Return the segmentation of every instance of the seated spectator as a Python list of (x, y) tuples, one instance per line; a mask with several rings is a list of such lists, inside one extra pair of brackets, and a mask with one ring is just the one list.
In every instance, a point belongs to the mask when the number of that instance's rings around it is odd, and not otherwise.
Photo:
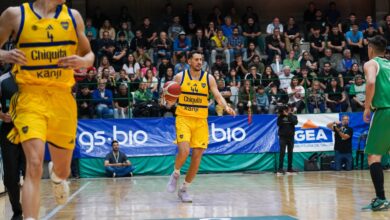
[(276, 113), (278, 108), (286, 104), (287, 104), (289, 99), (287, 94), (284, 90), (280, 89), (277, 88), (279, 87), (275, 84), (271, 84), (273, 85), (270, 85), (270, 91), (268, 92), (269, 100), (269, 114), (274, 114)]
[(205, 29), (204, 34), (205, 32), (205, 37), (209, 39), (210, 39), (216, 35), (216, 30), (217, 30), (215, 26), (215, 23), (212, 21), (210, 21), (208, 25)]
[(337, 57), (337, 59), (341, 58), (342, 57), (341, 53), (342, 53), (346, 46), (345, 36), (339, 31), (339, 27), (338, 26), (334, 26), (333, 25), (332, 30), (328, 37), (327, 41), (327, 45)]
[(315, 15), (314, 22), (313, 20), (310, 24), (310, 31), (311, 35), (314, 35), (315, 31), (318, 29), (320, 35), (324, 37), (326, 37), (328, 34), (329, 30), (329, 26), (325, 18), (323, 17), (322, 12), (321, 10), (317, 9), (315, 13)]
[[(219, 91), (224, 99), (225, 99), (227, 103), (231, 103), (230, 100), (230, 96), (231, 98), (232, 94), (230, 90), (226, 85), (224, 80), (223, 79), (219, 79), (217, 82), (217, 86)], [(222, 106), (217, 103), (215, 107), (215, 110), (218, 116), (223, 116), (224, 112), (224, 106)]]
[(85, 78), (81, 81), (79, 81), (80, 88), (82, 86), (86, 86), (91, 94), (97, 87), (96, 70), (94, 67), (91, 67), (87, 69), (87, 73), (86, 78)]
[(161, 30), (159, 37), (156, 41), (153, 42), (153, 46), (154, 54), (153, 52), (154, 58), (153, 56), (154, 61), (156, 64), (159, 63), (159, 60), (165, 57), (169, 59), (170, 59), (172, 55), (171, 53), (173, 45), (172, 41), (168, 38), (166, 32), (162, 31)]
[(300, 30), (298, 26), (297, 24), (296, 26), (295, 20), (293, 17), (289, 17), (287, 24), (284, 28), (284, 36), (286, 40), (286, 48), (289, 52), (293, 50), (292, 47), (294, 43), (300, 43)]
[(309, 74), (309, 70), (307, 68), (304, 68), (300, 69), (300, 72), (296, 73), (295, 77), (296, 76), (297, 76), (299, 81), (299, 85), (303, 86), (306, 89), (310, 87), (311, 87), (312, 83), (312, 79), (313, 79), (312, 75)]
[(166, 75), (168, 68), (171, 68), (173, 71), (175, 67), (174, 66), (170, 61), (171, 60), (167, 57), (162, 57), (161, 62), (158, 68), (158, 78), (161, 79)]
[(249, 73), (246, 74), (244, 79), (246, 80), (250, 80), (251, 81), (251, 85), (255, 87), (256, 88), (260, 86), (261, 84), (262, 79), (262, 75), (259, 73), (258, 72), (256, 66), (251, 66), (249, 69)]
[(250, 45), (248, 44), (252, 42), (257, 46), (258, 46), (261, 51), (264, 51), (264, 43), (261, 37), (261, 32), (260, 28), (258, 24), (253, 17), (249, 17), (244, 21), (246, 22), (243, 26), (243, 36), (244, 36), (246, 41), (246, 45)]
[(218, 28), (217, 33), (217, 34), (211, 38), (211, 62), (214, 63), (216, 62), (216, 56), (220, 54), (224, 54), (225, 56), (225, 62), (229, 64), (228, 65), (230, 64), (230, 55), (228, 47), (228, 40), (223, 34), (222, 30)]
[(276, 86), (278, 89), (280, 85), (280, 81), (279, 78), (273, 71), (271, 67), (272, 66), (266, 66), (264, 71), (262, 75), (261, 82), (263, 87), (268, 91), (271, 87), (272, 85), (276, 85)]
[[(256, 55), (255, 55), (251, 61), (249, 62), (248, 66), (256, 66), (256, 67), (259, 73), (260, 71), (260, 73), (264, 72), (265, 66), (261, 59), (260, 60), (260, 56)], [(246, 62), (245, 59), (244, 62)]]
[(91, 18), (87, 18), (85, 24), (85, 35), (91, 34), (93, 40), (96, 40), (97, 38), (97, 29), (93, 26), (93, 22)]
[(233, 29), (233, 33), (228, 39), (228, 46), (231, 58), (235, 57), (235, 55), (239, 54), (245, 57), (246, 55), (246, 49), (244, 46), (244, 38), (239, 34), (239, 30), (238, 27), (234, 27)]
[(247, 5), (246, 10), (245, 14), (242, 17), (242, 19), (243, 23), (247, 22), (249, 18), (252, 18), (254, 22), (259, 22), (259, 20), (258, 16), (254, 10), (252, 6), (248, 6)]
[(129, 76), (126, 72), (126, 71), (122, 69), (122, 70), (119, 71), (119, 77), (116, 81), (119, 85), (123, 83), (127, 85), (130, 81)]
[(266, 29), (266, 33), (270, 35), (274, 33), (274, 29), (276, 28), (280, 30), (280, 33), (283, 33), (283, 26), (280, 22), (279, 18), (277, 17), (275, 17), (272, 22), (273, 23), (268, 24)]
[(168, 29), (168, 35), (171, 41), (174, 41), (178, 37), (181, 32), (184, 32), (184, 28), (183, 27), (180, 23), (180, 16), (176, 15), (173, 18), (173, 22)]
[(130, 74), (129, 75), (129, 88), (128, 88), (131, 93), (135, 92), (139, 87), (140, 82), (141, 82), (139, 78), (138, 78), (136, 74), (132, 73)]
[[(126, 31), (122, 30), (118, 32), (116, 38), (116, 50), (119, 51), (126, 50), (126, 54), (127, 56), (130, 50), (130, 46), (129, 48), (130, 43), (127, 39)], [(126, 24), (128, 23), (123, 23)]]
[(113, 150), (109, 153), (106, 155), (104, 163), (105, 168), (107, 177), (129, 177), (133, 176), (133, 173), (132, 173), (135, 169), (130, 162), (125, 154), (119, 151), (119, 142), (115, 140), (111, 142), (111, 145)]
[(148, 89), (148, 84), (142, 81), (139, 85), (139, 89), (134, 93), (134, 97), (135, 103), (133, 111), (133, 116), (136, 117), (158, 117), (160, 113), (160, 109), (159, 105), (155, 102), (153, 100), (153, 94), (149, 88)]
[(106, 80), (104, 79), (99, 79), (98, 89), (96, 90), (92, 93), (93, 102), (95, 106), (95, 108), (96, 114), (98, 118), (112, 118), (113, 116), (113, 95), (111, 91), (111, 90), (106, 89)]
[(141, 76), (140, 74), (140, 70), (141, 68), (139, 64), (140, 63), (137, 63), (133, 54), (129, 54), (127, 60), (127, 61), (122, 67), (122, 68), (128, 75), (133, 74), (138, 75), (136, 76)]
[(210, 68), (210, 67), (207, 60), (205, 59), (205, 55), (203, 54), (201, 54), (202, 58), (202, 65), (201, 70), (205, 72), (209, 72)]
[(88, 85), (81, 85), (80, 87), (80, 91), (78, 92), (76, 96), (78, 111), (78, 118), (83, 119), (92, 119), (94, 110), (93, 111), (92, 98), (91, 93), (88, 87)]
[(317, 61), (316, 63), (313, 58), (309, 52), (305, 51), (306, 52), (303, 52), (301, 57), (298, 59), (300, 63), (300, 67), (303, 68), (307, 68), (311, 71), (317, 71), (318, 69)]
[(358, 25), (358, 22), (356, 18), (356, 14), (354, 13), (350, 13), (348, 18), (343, 22), (339, 23), (339, 29), (342, 33), (346, 34), (347, 32), (352, 30), (352, 25)]
[(303, 21), (306, 28), (306, 31), (304, 31), (305, 35), (305, 38), (308, 39), (307, 34), (310, 32), (311, 24), (314, 20), (315, 22), (315, 13), (317, 10), (316, 6), (315, 6), (314, 2), (310, 2), (307, 9), (304, 12)]
[(221, 28), (223, 32), (223, 35), (228, 38), (230, 38), (233, 34), (234, 28), (237, 27), (232, 24), (232, 20), (230, 16), (225, 16), (224, 20), (225, 22), (222, 26), (221, 24)]
[(158, 80), (154, 75), (151, 69), (148, 69), (144, 77), (143, 78), (143, 83), (144, 81), (147, 85), (147, 87), (153, 95), (153, 98), (157, 100), (158, 98)]
[(216, 57), (216, 61), (215, 62), (212, 66), (211, 68), (211, 72), (219, 71), (223, 76), (227, 75), (228, 73), (229, 68), (227, 63), (225, 62), (224, 61), (221, 55), (217, 55)]
[(241, 78), (238, 74), (237, 76), (237, 71), (235, 69), (231, 69), (228, 76), (226, 76), (226, 81), (227, 87), (234, 87), (239, 88), (241, 85)]
[(283, 60), (283, 66), (289, 66), (291, 70), (291, 72), (296, 72), (299, 68), (300, 70), (300, 65), (299, 61), (294, 57), (296, 57), (295, 55), (295, 51), (291, 50), (288, 55), (288, 57), (285, 57), (287, 58)]
[[(282, 61), (280, 55), (276, 55), (275, 54), (274, 59), (270, 66), (271, 66), (274, 72), (278, 75), (284, 74), (283, 73), (284, 66)], [(291, 67), (290, 70), (291, 72)]]
[(178, 56), (178, 58), (179, 62), (175, 65), (174, 70), (174, 74), (176, 75), (178, 73), (182, 72), (186, 70), (189, 70), (190, 68), (189, 64), (187, 63), (187, 59), (185, 54), (182, 54)]
[(130, 50), (134, 53), (137, 49), (138, 48), (144, 48), (142, 49), (147, 50), (151, 47), (150, 46), (147, 40), (143, 35), (143, 32), (140, 30), (136, 30), (136, 32), (135, 37), (131, 40), (130, 45)]
[(337, 67), (337, 71), (340, 73), (344, 74), (349, 71), (354, 63), (358, 63), (356, 59), (352, 58), (352, 55), (350, 50), (349, 49), (345, 49), (343, 53), (343, 58), (338, 62)]
[(265, 91), (264, 87), (261, 84), (257, 89), (256, 98), (257, 110), (257, 114), (267, 114), (269, 111), (269, 98), (266, 92)]
[(240, 115), (243, 115), (250, 107), (252, 111), (252, 113), (256, 111), (257, 109), (256, 97), (254, 89), (252, 85), (251, 84), (250, 80), (245, 80), (242, 87), (240, 88), (238, 102), (238, 110)]
[(101, 58), (100, 65), (97, 70), (98, 76), (98, 78), (102, 78), (103, 70), (105, 68), (107, 68), (108, 69), (110, 74), (114, 74), (115, 73), (115, 69), (111, 65), (107, 56), (104, 56)]
[(275, 28), (272, 35), (267, 36), (266, 39), (267, 50), (268, 58), (269, 61), (272, 61), (275, 55), (280, 55), (282, 59), (284, 59), (286, 55), (286, 52), (284, 36), (281, 35), (280, 30), (281, 29)]
[(104, 22), (102, 27), (100, 28), (99, 33), (100, 38), (103, 38), (103, 34), (106, 30), (108, 32), (109, 36), (109, 37), (111, 40), (115, 40), (116, 34), (115, 30), (111, 25), (110, 21), (107, 18)]
[(173, 44), (173, 50), (176, 57), (183, 54), (186, 56), (188, 56), (188, 55), (191, 50), (191, 42), (190, 38), (186, 37), (186, 33), (183, 31), (181, 32), (180, 32), (178, 37), (175, 40)]
[(154, 66), (153, 65), (151, 60), (150, 59), (146, 59), (144, 65), (141, 69), (140, 72), (141, 72), (141, 76), (144, 77), (145, 77), (147, 71), (150, 70), (152, 71), (153, 75), (153, 76), (157, 76), (157, 68)]
[(336, 25), (340, 22), (341, 14), (339, 10), (338, 10), (335, 2), (333, 1), (329, 3), (329, 7), (325, 12), (325, 16), (327, 21), (331, 26)]
[(357, 75), (355, 78), (355, 83), (351, 85), (349, 92), (351, 100), (351, 107), (353, 112), (362, 111), (364, 110), (364, 106), (366, 97), (366, 84), (365, 84), (361, 75)]
[[(114, 94), (118, 93), (117, 92), (117, 74), (115, 73), (110, 73), (108, 77), (109, 78), (105, 78), (107, 82), (106, 87), (106, 89), (111, 91), (113, 95)], [(105, 68), (104, 71), (106, 70)]]
[(195, 37), (192, 38), (192, 50), (194, 50), (204, 55), (205, 57), (206, 58), (202, 61), (208, 61), (209, 59), (210, 53), (209, 49), (210, 44), (209, 40), (205, 35), (204, 37), (203, 32), (201, 28), (197, 29)]
[(354, 65), (353, 63), (351, 70), (350, 70), (345, 74), (343, 78), (344, 84), (343, 84), (347, 92), (348, 91), (349, 91), (350, 86), (355, 83), (355, 79), (358, 75), (362, 77), (364, 82), (364, 75), (360, 70), (359, 64), (355, 63)]
[(309, 113), (315, 113), (314, 110), (318, 108), (321, 113), (325, 113), (326, 109), (325, 108), (325, 95), (324, 90), (321, 89), (319, 81), (314, 81), (312, 85), (312, 87), (308, 88), (307, 92), (308, 94), (308, 105), (307, 105)]
[(333, 57), (332, 50), (328, 48), (327, 48), (324, 50), (324, 54), (325, 56), (319, 59), (319, 65), (321, 69), (323, 67), (325, 63), (330, 63), (332, 68), (335, 69), (336, 69), (338, 60), (337, 59), (334, 55)]
[[(383, 35), (389, 43), (390, 41), (390, 14), (387, 14), (385, 17), (383, 24), (379, 27), (379, 33)], [(387, 49), (389, 48), (388, 46)]]
[(362, 22), (359, 27), (359, 31), (363, 32), (364, 34), (367, 30), (368, 32), (369, 27), (373, 27), (374, 30), (378, 30), (378, 26), (377, 26), (376, 22), (374, 22), (372, 17), (371, 15), (367, 15), (365, 21)]
[(294, 76), (295, 75), (291, 74), (291, 71), (289, 66), (285, 66), (283, 69), (283, 74), (279, 75), (280, 84), (279, 88), (287, 92), (287, 89), (290, 87), (291, 81)]
[(152, 101), (153, 97), (153, 93), (151, 91), (148, 87), (148, 85), (146, 82), (142, 82), (139, 84), (139, 88), (134, 94), (134, 96), (135, 104), (139, 104)]
[(219, 7), (218, 6), (214, 6), (212, 10), (212, 13), (209, 14), (207, 18), (207, 21), (211, 22), (211, 21), (215, 24), (217, 25), (215, 26), (221, 26), (223, 22), (223, 16), (221, 11)]
[(310, 52), (314, 59), (314, 61), (318, 61), (320, 57), (322, 57), (324, 52), (325, 46), (325, 41), (324, 37), (320, 34), (320, 30), (318, 27), (314, 27), (313, 30), (312, 34), (310, 38)]
[(341, 112), (345, 112), (346, 111), (348, 107), (346, 101), (346, 97), (345, 92), (344, 92), (342, 87), (340, 86), (338, 81), (337, 78), (332, 78), (330, 85), (326, 88), (325, 93), (326, 104), (328, 108), (330, 108), (333, 113)]
[(175, 80), (174, 79), (174, 72), (172, 67), (168, 67), (166, 70), (166, 71), (164, 75), (161, 79), (160, 86), (160, 90), (158, 91), (163, 91), (164, 84), (167, 82)]
[(377, 35), (379, 35), (379, 33), (374, 27), (370, 25), (367, 30), (367, 31), (364, 32), (363, 37), (363, 60), (361, 60), (361, 64), (362, 63), (369, 60), (368, 55), (368, 39), (373, 37)]
[(335, 69), (332, 68), (330, 63), (329, 62), (325, 62), (323, 67), (322, 70), (318, 76), (318, 80), (322, 89), (325, 89), (330, 86), (330, 83), (333, 78), (339, 78), (337, 79), (341, 82), (340, 84), (344, 85), (343, 75), (338, 73)]
[[(242, 78), (245, 78), (245, 76), (248, 72), (248, 67), (247, 63), (243, 61), (242, 56), (243, 55), (238, 54), (235, 56), (235, 60), (230, 64), (230, 68), (231, 68), (236, 70), (238, 75)], [(226, 75), (222, 76), (225, 77), (225, 76)]]
[(244, 55), (244, 61), (246, 62), (250, 62), (255, 58), (253, 57), (258, 56), (260, 59), (260, 52), (256, 49), (256, 45), (252, 42), (251, 41), (248, 45), (248, 47), (246, 49), (246, 53)]
[(131, 26), (129, 26), (129, 22), (125, 21), (124, 20), (121, 24), (121, 28), (122, 29), (118, 30), (117, 34), (116, 39), (118, 39), (120, 34), (124, 34), (125, 35), (125, 39), (128, 43), (128, 46), (130, 46), (130, 43), (135, 36), (132, 30), (131, 31)]
[(139, 28), (139, 30), (141, 30), (148, 43), (148, 45), (150, 45), (158, 38), (156, 30), (154, 26), (151, 22), (149, 17), (145, 17), (144, 16), (143, 23)]
[(200, 27), (201, 20), (199, 15), (193, 8), (193, 4), (191, 3), (187, 3), (187, 7), (185, 12), (182, 16), (182, 22), (184, 26), (186, 32), (192, 35), (195, 34), (196, 31), (198, 27)]
[(363, 39), (363, 34), (362, 32), (358, 30), (358, 26), (357, 24), (353, 24), (352, 26), (352, 30), (347, 32), (345, 35), (346, 35), (346, 39), (348, 48), (351, 50), (353, 56), (358, 55), (359, 55), (361, 61), (363, 61), (364, 56)]
[(293, 77), (291, 80), (291, 83), (287, 90), (287, 93), (289, 97), (289, 101), (288, 104), (294, 107), (293, 110), (294, 113), (302, 113), (302, 112), (305, 108), (305, 104), (304, 100), (305, 96), (305, 89), (301, 86), (299, 85), (299, 81), (297, 77)]
[(235, 7), (233, 6), (234, 7), (230, 7), (229, 13), (228, 13), (231, 18), (234, 25), (237, 26), (241, 23), (241, 18), (237, 11)]
[(140, 66), (144, 66), (144, 65), (147, 59), (148, 60), (152, 60), (148, 53), (146, 52), (144, 48), (138, 47), (134, 53), (133, 54), (134, 57), (137, 63), (139, 63)]
[(128, 91), (128, 87), (126, 83), (121, 83), (119, 86), (118, 92), (115, 96), (114, 101), (114, 108), (115, 106), (114, 113), (114, 118), (128, 118), (129, 108), (130, 107), (129, 102), (130, 104), (129, 100), (132, 98), (130, 93)]
[(125, 62), (126, 62), (129, 49), (128, 44), (129, 43), (125, 40), (125, 36), (123, 33), (119, 33), (119, 38), (117, 42), (116, 41), (116, 45), (115, 49), (112, 54), (109, 54), (110, 57), (112, 57), (112, 66), (113, 66), (115, 71), (118, 72), (122, 67)]

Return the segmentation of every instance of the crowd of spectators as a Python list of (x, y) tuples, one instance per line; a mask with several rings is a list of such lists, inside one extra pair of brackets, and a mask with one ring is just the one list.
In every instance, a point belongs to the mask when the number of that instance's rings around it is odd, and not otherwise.
[[(165, 82), (172, 80), (175, 74), (188, 69), (187, 56), (190, 51), (198, 51), (204, 55), (203, 71), (207, 71), (215, 77), (220, 91), (231, 106), (237, 109), (240, 114), (246, 114), (250, 108), (256, 114), (274, 114), (281, 105), (291, 105), (296, 113), (305, 113), (361, 111), (365, 100), (365, 81), (362, 66), (368, 60), (367, 51), (367, 38), (380, 34), (390, 41), (390, 15), (386, 16), (383, 21), (376, 23), (370, 15), (364, 17), (351, 13), (344, 20), (334, 1), (325, 9), (320, 9), (311, 1), (303, 15), (303, 22), (298, 26), (295, 18), (291, 17), (284, 21), (275, 16), (262, 30), (259, 22), (261, 18), (253, 7), (248, 7), (241, 17), (233, 7), (225, 13), (216, 5), (206, 20), (202, 20), (191, 2), (187, 4), (183, 14), (175, 14), (170, 4), (165, 5), (165, 11), (156, 22), (145, 16), (140, 24), (136, 23), (125, 6), (121, 11), (120, 20), (114, 23), (97, 8), (95, 16), (86, 19), (86, 34), (96, 55), (96, 66), (76, 72), (77, 87), (75, 88), (80, 118), (113, 118), (166, 116), (174, 114), (174, 109), (166, 109), (161, 98), (162, 88)], [(211, 96), (209, 110), (211, 115), (224, 115), (223, 109), (219, 107)]]

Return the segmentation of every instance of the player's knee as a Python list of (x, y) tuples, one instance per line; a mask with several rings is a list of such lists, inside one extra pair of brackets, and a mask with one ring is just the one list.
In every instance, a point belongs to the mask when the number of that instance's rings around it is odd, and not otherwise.
[(27, 169), (26, 171), (27, 175), (31, 177), (32, 178), (41, 178), (43, 170), (43, 161), (42, 161), (38, 159), (32, 159), (27, 162)]
[(55, 170), (55, 173), (58, 178), (63, 179), (67, 179), (69, 177), (70, 173), (70, 168), (61, 167), (63, 168)]

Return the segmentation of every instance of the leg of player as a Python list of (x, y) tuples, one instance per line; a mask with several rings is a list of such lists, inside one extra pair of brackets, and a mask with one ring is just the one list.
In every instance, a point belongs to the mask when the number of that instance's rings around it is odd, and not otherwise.
[(198, 171), (202, 157), (203, 153), (206, 150), (202, 148), (193, 148), (192, 153), (191, 161), (189, 169), (185, 178), (185, 180), (178, 193), (178, 195), (183, 202), (192, 202), (192, 197), (188, 194), (187, 190), (191, 183), (194, 179)]
[(381, 164), (381, 160), (382, 156), (380, 155), (368, 155), (368, 162), (370, 170), (371, 177), (373, 182), (376, 194), (376, 196), (368, 206), (362, 208), (365, 209), (370, 209), (374, 211), (388, 210), (389, 206), (389, 202), (386, 200), (385, 196), (384, 185), (384, 180), (383, 169)]
[(58, 204), (65, 204), (68, 199), (69, 192), (69, 188), (68, 184), (66, 180), (69, 177), (70, 173), (71, 162), (73, 151), (55, 146), (49, 143), (49, 149), (51, 157), (53, 163), (49, 164), (49, 169), (50, 175), (52, 182), (53, 192), (55, 196), (56, 200)]
[(179, 178), (180, 174), (180, 170), (181, 168), (184, 164), (185, 163), (190, 151), (190, 146), (189, 142), (182, 142), (178, 143), (178, 153), (176, 157), (173, 174), (171, 176), (167, 186), (167, 191), (171, 193), (175, 192), (176, 191)]
[(25, 219), (30, 218), (34, 219), (38, 219), (39, 212), (40, 206), (40, 182), (42, 175), (43, 169), (42, 169), (45, 147), (45, 145), (43, 141), (39, 139), (31, 139), (21, 143), (26, 156), (26, 175), (23, 187), (22, 188), (22, 206), (24, 217)]

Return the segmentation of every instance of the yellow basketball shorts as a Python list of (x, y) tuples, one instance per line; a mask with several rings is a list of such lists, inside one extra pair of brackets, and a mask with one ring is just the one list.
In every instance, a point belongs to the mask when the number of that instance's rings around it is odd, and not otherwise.
[(18, 143), (37, 138), (45, 142), (48, 142), (58, 147), (73, 150), (75, 145), (76, 132), (77, 126), (77, 108), (75, 100), (69, 89), (67, 89), (51, 88), (35, 86), (28, 86), (19, 88), (19, 92), (12, 97), (9, 111), (15, 127), (7, 136), (10, 141), (14, 143)]
[(207, 148), (209, 141), (209, 132), (207, 120), (206, 118), (200, 118), (181, 116), (177, 116), (176, 119), (176, 129), (177, 143), (185, 142), (189, 142), (191, 148), (202, 148), (207, 149)]

